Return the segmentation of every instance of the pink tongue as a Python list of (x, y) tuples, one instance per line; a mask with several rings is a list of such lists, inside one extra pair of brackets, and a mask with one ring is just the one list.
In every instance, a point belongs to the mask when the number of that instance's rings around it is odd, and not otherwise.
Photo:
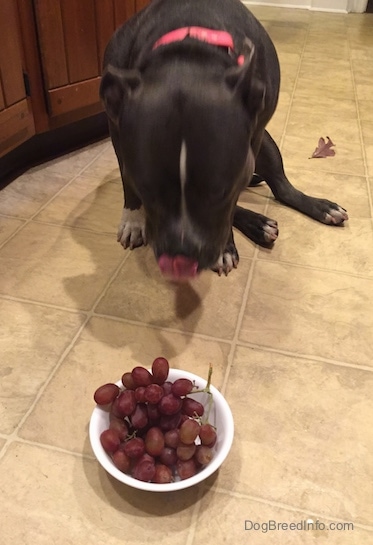
[(163, 275), (175, 280), (182, 280), (194, 278), (196, 277), (198, 268), (198, 262), (182, 255), (173, 256), (169, 256), (166, 254), (162, 254), (158, 261), (158, 264), (160, 268)]

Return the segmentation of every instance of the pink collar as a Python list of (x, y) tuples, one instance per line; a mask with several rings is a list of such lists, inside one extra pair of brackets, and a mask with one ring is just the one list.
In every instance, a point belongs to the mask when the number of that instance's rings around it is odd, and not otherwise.
[[(170, 43), (184, 40), (187, 36), (210, 44), (227, 48), (229, 53), (232, 57), (236, 57), (234, 50), (234, 45), (232, 36), (227, 31), (219, 31), (201, 27), (184, 27), (172, 31), (164, 35), (154, 43), (153, 50), (160, 46), (169, 44)], [(237, 64), (242, 65), (244, 62), (244, 55), (237, 56)]]

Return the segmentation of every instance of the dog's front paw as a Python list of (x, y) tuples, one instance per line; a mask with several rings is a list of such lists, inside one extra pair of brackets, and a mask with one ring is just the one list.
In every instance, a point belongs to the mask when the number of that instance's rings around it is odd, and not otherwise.
[(231, 243), (227, 245), (224, 251), (219, 257), (216, 263), (211, 269), (212, 271), (217, 272), (220, 277), (223, 273), (226, 277), (234, 268), (237, 268), (239, 260), (239, 256), (236, 248), (234, 244)]
[(143, 207), (139, 209), (132, 210), (124, 207), (121, 220), (118, 228), (117, 239), (125, 249), (129, 247), (131, 250), (142, 245), (146, 245), (145, 218)]

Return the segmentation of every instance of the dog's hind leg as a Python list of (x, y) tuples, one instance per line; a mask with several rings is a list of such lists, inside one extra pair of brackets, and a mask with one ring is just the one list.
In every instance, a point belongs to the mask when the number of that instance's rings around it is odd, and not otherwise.
[(323, 223), (333, 225), (341, 225), (348, 217), (346, 210), (334, 202), (324, 199), (312, 197), (305, 194), (298, 190), (290, 183), (285, 174), (281, 154), (276, 144), (267, 131), (265, 131), (260, 150), (256, 160), (256, 172), (259, 178), (266, 181), (278, 201), (303, 213)]

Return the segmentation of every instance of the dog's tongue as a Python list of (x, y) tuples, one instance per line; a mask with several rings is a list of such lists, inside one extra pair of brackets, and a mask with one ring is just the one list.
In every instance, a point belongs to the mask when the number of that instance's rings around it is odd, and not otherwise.
[(198, 262), (190, 258), (186, 257), (182, 255), (172, 256), (166, 254), (162, 254), (158, 261), (158, 264), (163, 275), (173, 280), (179, 281), (192, 279), (196, 277), (198, 268)]

